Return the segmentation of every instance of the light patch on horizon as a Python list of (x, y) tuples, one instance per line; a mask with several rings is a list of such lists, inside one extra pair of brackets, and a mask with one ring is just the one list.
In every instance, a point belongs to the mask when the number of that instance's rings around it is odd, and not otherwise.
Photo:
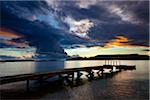
[(64, 22), (65, 22), (69, 25), (70, 29), (69, 30), (71, 34), (78, 36), (82, 38), (90, 38), (88, 36), (88, 32), (90, 29), (90, 28), (94, 26), (94, 23), (88, 19), (84, 19), (77, 21), (74, 19), (68, 16), (68, 17), (65, 18)]
[(108, 48), (97, 46), (93, 47), (87, 48), (81, 48), (69, 49), (65, 49), (65, 52), (70, 56), (78, 55), (82, 57), (90, 57), (98, 55), (107, 55), (122, 54), (137, 54), (150, 55), (150, 53), (148, 52), (142, 51), (145, 49), (149, 49), (149, 47), (131, 47), (133, 48), (129, 47), (121, 47), (117, 46), (119, 47)]
[(149, 47), (144, 46), (132, 45), (128, 44), (129, 41), (131, 41), (127, 38), (123, 36), (116, 36), (115, 39), (110, 40), (108, 43), (106, 43), (104, 47), (99, 46), (89, 47), (90, 48), (86, 47), (81, 48), (69, 49), (65, 49), (65, 52), (69, 55), (71, 56), (78, 55), (82, 57), (90, 57), (98, 55), (106, 55), (121, 54), (139, 54), (150, 55), (150, 52), (143, 51), (143, 50), (148, 49), (150, 49)]
[(35, 55), (35, 49), (33, 48), (20, 49), (16, 48), (0, 48), (0, 53), (1, 51), (0, 56), (7, 56), (16, 57), (22, 59), (30, 58)]

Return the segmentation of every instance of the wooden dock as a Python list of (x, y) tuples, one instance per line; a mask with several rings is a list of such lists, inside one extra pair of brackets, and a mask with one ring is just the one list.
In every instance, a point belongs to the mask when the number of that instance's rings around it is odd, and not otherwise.
[[(109, 74), (117, 73), (122, 71), (123, 70), (132, 70), (136, 69), (136, 66), (119, 65), (104, 65), (102, 66), (85, 67), (77, 68), (65, 69), (57, 71), (46, 72), (38, 73), (24, 74), (8, 76), (0, 77), (0, 85), (1, 85), (14, 82), (25, 81), (27, 82), (27, 90), (29, 90), (29, 81), (32, 80), (41, 80), (41, 82), (44, 80), (46, 80), (55, 76), (58, 76), (58, 80), (59, 79), (63, 81), (65, 80), (66, 81), (69, 83), (73, 83), (74, 81), (78, 82), (83, 74), (81, 73), (85, 72), (88, 74), (86, 75), (89, 80), (92, 80), (94, 77), (94, 71), (95, 69), (96, 73), (99, 77), (104, 77), (102, 76), (106, 73), (104, 73), (104, 69), (110, 69)], [(116, 70), (114, 71), (113, 69), (115, 68)], [(76, 78), (75, 76), (76, 73)]]

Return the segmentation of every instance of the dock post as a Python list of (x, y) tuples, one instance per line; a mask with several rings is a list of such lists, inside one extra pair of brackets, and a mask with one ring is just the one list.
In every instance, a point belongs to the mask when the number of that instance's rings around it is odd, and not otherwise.
[(81, 77), (80, 71), (77, 71), (77, 73), (76, 84), (78, 85), (80, 81), (80, 75)]
[(78, 80), (80, 76), (79, 77), (80, 73), (79, 70), (78, 72), (77, 70), (77, 80)]
[(90, 74), (89, 80), (92, 80), (94, 78), (94, 74), (92, 73), (95, 73), (91, 70), (93, 69), (89, 70), (89, 76)]
[(29, 79), (27, 79), (26, 87), (27, 89), (27, 93), (30, 89), (29, 88)]
[(74, 80), (74, 71), (72, 74), (72, 84)]
[(69, 75), (71, 75), (70, 78), (71, 78), (70, 83), (71, 86), (75, 85), (74, 84), (74, 72), (73, 72)]
[(82, 72), (81, 74), (80, 71), (77, 71), (77, 73), (76, 84), (78, 85), (81, 81), (80, 77), (82, 76)]
[(65, 84), (63, 83), (64, 81), (64, 78), (60, 73), (58, 76), (58, 79), (61, 85)]
[(99, 74), (101, 70), (101, 67), (97, 73), (98, 77), (100, 77), (100, 74)]
[(101, 71), (102, 79), (103, 77), (103, 71), (104, 71), (102, 67)]
[(110, 77), (112, 77), (114, 73), (113, 70), (115, 66), (115, 65), (111, 68), (110, 73)]
[(40, 84), (40, 87), (42, 87), (43, 82), (43, 78), (42, 76), (39, 80)]

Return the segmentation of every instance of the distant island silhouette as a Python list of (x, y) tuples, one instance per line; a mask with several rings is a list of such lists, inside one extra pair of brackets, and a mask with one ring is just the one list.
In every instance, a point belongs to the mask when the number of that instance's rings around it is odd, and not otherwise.
[(150, 57), (147, 55), (132, 54), (120, 54), (116, 55), (99, 55), (92, 57), (87, 57), (73, 56), (68, 56), (68, 58), (64, 59), (31, 59), (33, 58), (29, 59), (21, 59), (17, 58), (19, 59), (12, 57), (7, 56), (9, 57), (6, 56), (0, 56), (0, 58), (8, 58), (6, 59), (1, 59), (0, 62), (18, 62), (22, 61), (20, 62), (25, 61), (25, 62), (28, 61), (35, 61), (39, 62), (44, 61), (58, 61), (73, 60), (149, 60)]
[(149, 60), (149, 56), (147, 55), (132, 54), (119, 54), (117, 55), (99, 55), (92, 57), (78, 57), (80, 56), (76, 57), (71, 57), (68, 59), (66, 60)]

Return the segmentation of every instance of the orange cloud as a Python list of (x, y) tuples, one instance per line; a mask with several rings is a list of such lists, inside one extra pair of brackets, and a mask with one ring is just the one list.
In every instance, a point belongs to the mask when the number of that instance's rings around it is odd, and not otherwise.
[(11, 38), (17, 38), (21, 37), (21, 35), (17, 35), (17, 34), (9, 30), (3, 29), (4, 28), (0, 29), (0, 36), (3, 36)]
[(10, 45), (13, 45), (21, 48), (28, 47), (30, 45), (26, 42), (16, 42), (12, 40), (1, 40), (0, 42)]
[(26, 42), (17, 42), (12, 40), (12, 39), (17, 38), (23, 37), (23, 35), (19, 35), (12, 31), (4, 28), (1, 28), (0, 31), (0, 36), (5, 36), (3, 37), (11, 38), (9, 39), (0, 40), (1, 43), (4, 43), (9, 45), (13, 45), (19, 47), (27, 47), (28, 45), (28, 43)]
[(121, 36), (116, 36), (116, 39), (111, 40), (110, 42), (106, 43), (105, 47), (112, 48), (110, 47), (121, 46), (128, 46), (129, 44), (128, 43), (129, 39), (125, 37)]
[(111, 40), (107, 43), (106, 43), (104, 47), (107, 48), (112, 48), (117, 46), (120, 47), (131, 47), (129, 48), (138, 47), (146, 47), (146, 48), (150, 46), (146, 46), (134, 45), (129, 44), (129, 41), (131, 41), (127, 38), (123, 36), (117, 36), (115, 37), (116, 39)]

